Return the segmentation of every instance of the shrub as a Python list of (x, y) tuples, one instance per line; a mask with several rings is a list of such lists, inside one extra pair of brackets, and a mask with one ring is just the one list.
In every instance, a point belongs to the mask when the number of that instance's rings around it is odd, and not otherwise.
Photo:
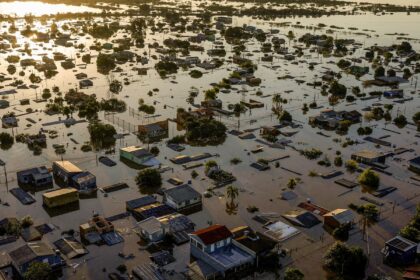
[(136, 183), (139, 187), (144, 187), (153, 188), (160, 187), (162, 184), (162, 180), (160, 172), (157, 170), (152, 168), (148, 168), (146, 169), (140, 170), (138, 174), (135, 179)]

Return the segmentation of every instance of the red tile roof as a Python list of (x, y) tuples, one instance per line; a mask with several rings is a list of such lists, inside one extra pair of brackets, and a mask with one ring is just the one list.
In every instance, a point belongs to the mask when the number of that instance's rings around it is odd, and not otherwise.
[(205, 245), (208, 245), (213, 244), (219, 241), (224, 240), (228, 238), (233, 236), (233, 235), (230, 230), (225, 227), (226, 226), (218, 225), (214, 225), (207, 228), (200, 230), (197, 231), (191, 234), (195, 235), (201, 239)]

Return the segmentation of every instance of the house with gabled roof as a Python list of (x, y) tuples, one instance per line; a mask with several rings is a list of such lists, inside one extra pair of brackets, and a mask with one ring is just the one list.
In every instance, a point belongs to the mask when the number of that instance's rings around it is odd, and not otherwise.
[(190, 234), (190, 247), (191, 256), (194, 260), (190, 265), (190, 269), (196, 274), (205, 279), (214, 279), (218, 277), (227, 279), (234, 274), (237, 275), (240, 273), (247, 273), (247, 270), (253, 266), (254, 262), (254, 257), (249, 253), (242, 249), (233, 242), (233, 233), (223, 225), (214, 225), (207, 228), (196, 231)]

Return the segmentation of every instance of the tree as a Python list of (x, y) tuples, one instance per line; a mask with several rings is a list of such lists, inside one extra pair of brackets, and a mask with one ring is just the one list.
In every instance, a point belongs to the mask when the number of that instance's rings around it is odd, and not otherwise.
[(14, 139), (9, 133), (5, 132), (1, 132), (0, 135), (0, 148), (3, 150), (7, 150), (12, 147), (12, 146), (14, 143)]
[(292, 122), (292, 118), (291, 114), (287, 111), (284, 110), (279, 116), (279, 121), (282, 122)]
[(92, 143), (93, 144), (100, 148), (106, 148), (115, 144), (116, 138), (115, 140), (114, 136), (116, 133), (116, 131), (114, 127), (110, 124), (104, 124), (100, 122), (93, 122), (88, 125), (88, 130), (90, 134), (90, 138)]
[(108, 74), (111, 70), (115, 68), (116, 66), (115, 60), (113, 56), (108, 54), (99, 53), (96, 63), (97, 65), (98, 72), (102, 74)]
[(368, 260), (362, 249), (358, 247), (349, 247), (341, 242), (337, 242), (331, 246), (324, 257), (324, 264), (326, 269), (335, 274), (341, 279), (350, 280), (363, 279), (365, 275), (365, 272)]
[(345, 85), (341, 84), (337, 81), (333, 81), (330, 86), (329, 92), (334, 96), (338, 96), (345, 97), (347, 92), (347, 89)]
[(376, 173), (370, 168), (369, 168), (367, 169), (366, 169), (360, 174), (358, 178), (358, 182), (362, 185), (373, 189), (377, 189), (379, 187), (380, 179), (379, 175)]
[(239, 193), (239, 192), (238, 188), (231, 185), (229, 185), (226, 190), (227, 197), (231, 199), (231, 204), (233, 204), (233, 201), (238, 197)]
[(419, 123), (420, 121), (420, 111), (416, 113), (415, 113), (412, 118), (413, 122), (415, 123)]
[(162, 184), (162, 180), (160, 172), (156, 169), (150, 168), (145, 168), (147, 169), (140, 170), (138, 174), (135, 179), (136, 183), (139, 187), (156, 188), (160, 187)]
[(400, 115), (398, 116), (394, 119), (394, 121), (395, 125), (400, 128), (402, 128), (406, 126), (407, 124), (407, 120), (405, 116), (404, 115)]
[(384, 67), (380, 66), (381, 67), (376, 68), (374, 76), (376, 79), (376, 77), (380, 77), (385, 76), (385, 71)]
[(349, 232), (351, 228), (351, 223), (346, 223), (344, 224), (343, 224), (333, 230), (332, 234), (335, 239), (342, 241), (347, 241), (349, 237)]
[(210, 160), (206, 162), (205, 165), (205, 174), (209, 174), (208, 173), (212, 167), (216, 167), (218, 166), (217, 162), (213, 160)]
[(51, 280), (56, 278), (53, 276), (51, 267), (47, 263), (39, 262), (32, 262), (24, 275), (24, 279), (27, 280)]
[(410, 224), (401, 229), (399, 233), (399, 235), (412, 241), (418, 243), (420, 240), (420, 230), (419, 230), (412, 225)]
[(160, 152), (159, 148), (156, 146), (155, 146), (151, 148), (150, 151), (153, 155), (157, 156)]
[(111, 93), (115, 94), (119, 94), (122, 90), (123, 86), (121, 82), (117, 80), (112, 80), (109, 85), (109, 89)]
[(296, 268), (288, 267), (285, 272), (284, 279), (285, 280), (302, 280), (304, 279), (304, 275), (301, 271)]
[(396, 71), (392, 69), (390, 69), (387, 71), (387, 75), (390, 77), (395, 77), (396, 75)]

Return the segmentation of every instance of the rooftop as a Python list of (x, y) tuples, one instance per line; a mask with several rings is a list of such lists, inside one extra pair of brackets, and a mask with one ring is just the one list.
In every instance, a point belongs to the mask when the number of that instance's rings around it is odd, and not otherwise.
[(420, 156), (417, 157), (410, 160), (409, 161), (410, 164), (420, 164)]
[(253, 257), (248, 253), (233, 244), (228, 245), (228, 246), (217, 249), (213, 252), (208, 254), (220, 263), (225, 267), (228, 269), (231, 268), (238, 266), (245, 263), (251, 262), (253, 261)]
[(155, 203), (156, 201), (155, 197), (149, 195), (143, 197), (127, 201), (126, 202), (126, 207), (130, 209), (134, 209), (138, 208)]
[(75, 173), (82, 172), (82, 170), (71, 162), (69, 161), (55, 161), (54, 164), (55, 165), (67, 172), (70, 173)]
[(45, 193), (44, 192), (43, 197), (48, 198), (56, 197), (57, 196), (64, 195), (72, 193), (77, 193), (78, 191), (76, 189), (72, 188), (63, 188), (61, 189), (55, 190), (48, 192)]
[(187, 184), (183, 184), (185, 185), (178, 186), (165, 190), (164, 193), (167, 196), (171, 197), (175, 202), (179, 202), (191, 200), (196, 198), (201, 197), (201, 194), (195, 190), (189, 185)]
[(133, 155), (136, 157), (140, 158), (143, 157), (153, 156), (146, 148), (137, 146), (128, 146), (130, 147), (125, 147), (120, 149), (120, 151), (121, 151), (132, 154)]
[(146, 231), (147, 233), (152, 234), (156, 232), (158, 232), (162, 230), (162, 225), (160, 221), (155, 217), (150, 217), (146, 219), (137, 223), (138, 227), (142, 230)]
[(10, 252), (9, 254), (12, 260), (19, 266), (24, 264), (32, 260), (37, 257), (41, 256), (45, 256), (54, 255), (54, 251), (46, 244), (43, 242), (32, 242), (24, 245)]
[(224, 240), (228, 238), (233, 236), (231, 232), (225, 226), (221, 225), (214, 225), (207, 228), (196, 231), (191, 234), (194, 235), (201, 239), (204, 244), (207, 245), (213, 244), (219, 241)]
[(374, 159), (383, 156), (383, 154), (375, 151), (366, 150), (362, 150), (358, 152), (356, 152), (352, 155), (359, 157), (361, 157), (369, 159)]
[(347, 209), (336, 209), (324, 215), (324, 217), (327, 216), (331, 216), (341, 223), (350, 222), (354, 220), (354, 216), (351, 210)]
[(390, 246), (398, 249), (402, 251), (407, 251), (413, 248), (418, 246), (417, 244), (407, 239), (400, 236), (396, 236), (390, 240), (385, 243)]

